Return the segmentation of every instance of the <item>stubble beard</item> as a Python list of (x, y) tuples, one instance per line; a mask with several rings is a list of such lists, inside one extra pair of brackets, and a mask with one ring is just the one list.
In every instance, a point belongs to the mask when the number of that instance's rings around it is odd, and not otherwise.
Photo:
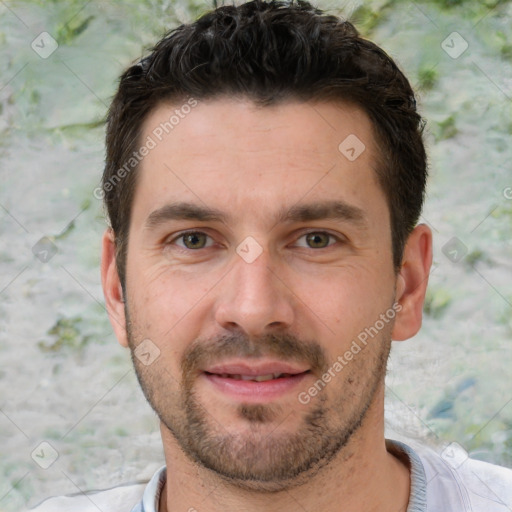
[[(243, 489), (261, 492), (276, 492), (304, 484), (337, 456), (343, 457), (343, 450), (363, 424), (367, 412), (374, 401), (379, 387), (383, 384), (391, 342), (391, 325), (385, 329), (355, 358), (327, 386), (333, 388), (321, 390), (311, 401), (312, 407), (305, 414), (294, 410), (289, 413), (279, 404), (240, 404), (236, 410), (237, 421), (244, 420), (248, 427), (233, 433), (218, 423), (197, 395), (194, 388), (196, 374), (191, 370), (211, 355), (203, 351), (206, 343), (193, 343), (193, 349), (182, 358), (182, 377), (179, 390), (168, 392), (177, 385), (167, 370), (156, 363), (147, 368), (134, 356), (133, 349), (137, 344), (128, 320), (128, 337), (132, 353), (132, 358), (139, 382), (146, 398), (164, 425), (190, 460), (211, 471), (228, 483)], [(290, 335), (264, 337), (255, 344), (240, 335), (232, 335), (208, 344), (216, 354), (248, 356), (252, 357), (260, 354), (280, 356), (284, 360), (303, 356), (322, 374), (328, 367), (323, 350), (316, 342), (306, 344)], [(282, 432), (279, 427), (291, 413), (297, 415), (299, 427), (294, 433)]]

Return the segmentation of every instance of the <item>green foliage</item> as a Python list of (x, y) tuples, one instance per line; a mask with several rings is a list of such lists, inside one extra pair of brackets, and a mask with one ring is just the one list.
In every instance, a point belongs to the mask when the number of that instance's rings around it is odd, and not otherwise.
[(453, 138), (459, 132), (456, 126), (455, 115), (453, 114), (437, 124), (439, 129), (438, 134), (438, 139), (443, 140)]
[(498, 317), (498, 322), (506, 326), (512, 337), (512, 320), (511, 309), (510, 304), (512, 304), (512, 294), (506, 294), (505, 298), (508, 304), (504, 304), (504, 309)]
[(123, 427), (119, 427), (114, 430), (115, 437), (127, 437), (129, 434), (129, 432)]
[(434, 3), (441, 7), (443, 9), (449, 9), (454, 8), (459, 6), (470, 7), (474, 7), (475, 5), (484, 7), (487, 9), (492, 9), (501, 3), (505, 3), (500, 0), (485, 0), (478, 2), (473, 1), (475, 0), (434, 0)]
[(419, 85), (421, 89), (427, 91), (433, 89), (437, 83), (439, 78), (438, 72), (433, 68), (425, 67), (421, 67), (418, 73), (418, 77)]
[(76, 349), (81, 348), (88, 344), (92, 337), (91, 335), (84, 336), (81, 332), (81, 327), (83, 323), (82, 317), (76, 316), (69, 318), (64, 318), (62, 317), (57, 320), (53, 327), (48, 330), (47, 334), (53, 338), (53, 342), (38, 341), (38, 347), (44, 352), (58, 352), (66, 347)]
[(503, 58), (507, 59), (512, 60), (512, 44), (505, 43), (502, 47), (501, 50), (501, 54)]
[(358, 29), (364, 35), (369, 35), (378, 25), (383, 19), (382, 11), (375, 11), (370, 7), (366, 5), (362, 5), (356, 9), (350, 18), (350, 21), (355, 24)]
[(70, 21), (63, 24), (58, 25), (56, 31), (56, 40), (61, 44), (69, 44), (77, 37), (86, 30), (90, 23), (94, 19), (94, 15), (90, 15), (84, 19), (80, 19), (80, 17), (73, 17)]
[(447, 8), (446, 9), (461, 5), (468, 1), (469, 0), (435, 0), (435, 4), (436, 3), (443, 8)]
[(424, 305), (424, 313), (434, 318), (439, 318), (444, 312), (451, 302), (452, 298), (448, 290), (442, 288), (434, 289), (431, 287), (427, 289)]
[(59, 428), (49, 427), (44, 430), (44, 438), (47, 440), (60, 440), (62, 437), (62, 432)]
[(475, 249), (465, 256), (464, 260), (465, 264), (466, 264), (471, 267), (480, 262), (484, 261), (490, 263), (490, 260), (488, 259), (483, 251), (479, 249)]

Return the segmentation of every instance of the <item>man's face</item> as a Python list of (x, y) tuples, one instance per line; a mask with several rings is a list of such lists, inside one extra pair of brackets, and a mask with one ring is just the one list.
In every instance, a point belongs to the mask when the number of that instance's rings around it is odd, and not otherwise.
[[(364, 421), (366, 411), (379, 399), (394, 321), (376, 322), (394, 305), (396, 277), (393, 271), (389, 211), (375, 175), (377, 149), (367, 116), (356, 107), (328, 102), (287, 104), (259, 109), (250, 103), (225, 99), (199, 103), (142, 161), (133, 203), (127, 258), (125, 310), (128, 319), (128, 340), (133, 351), (144, 339), (146, 352), (160, 355), (151, 365), (133, 357), (143, 391), (171, 436), (189, 457), (234, 482), (271, 482), (275, 485), (324, 466), (345, 444)], [(142, 142), (172, 115), (178, 105), (161, 105), (145, 120)], [(361, 333), (373, 326), (372, 337), (350, 361), (335, 367)], [(307, 391), (331, 368), (331, 378), (314, 392)], [(215, 215), (203, 215), (199, 210), (213, 210)]]

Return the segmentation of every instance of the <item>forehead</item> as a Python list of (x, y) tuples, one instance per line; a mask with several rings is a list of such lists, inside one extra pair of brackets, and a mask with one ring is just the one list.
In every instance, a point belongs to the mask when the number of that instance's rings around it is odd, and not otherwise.
[[(261, 153), (266, 149), (275, 149), (273, 142), (279, 142), (283, 154), (292, 157), (287, 150), (295, 154), (300, 153), (317, 157), (319, 153), (332, 153), (332, 149), (339, 150), (338, 144), (350, 136), (358, 136), (367, 149), (374, 150), (374, 140), (371, 123), (365, 112), (359, 107), (351, 103), (336, 101), (299, 102), (295, 101), (282, 102), (271, 106), (259, 107), (248, 99), (231, 99), (223, 97), (214, 100), (200, 101), (185, 100), (181, 103), (161, 103), (150, 112), (142, 126), (143, 137), (152, 137), (157, 145), (157, 154), (170, 144), (182, 144), (193, 139), (193, 147), (187, 143), (187, 156), (201, 156), (218, 149), (229, 149), (231, 153), (238, 151), (257, 151)], [(183, 155), (177, 154), (176, 159)]]
[(260, 108), (250, 101), (223, 98), (204, 102), (163, 104), (154, 109), (144, 122), (141, 142), (151, 142), (152, 148), (141, 162), (134, 206), (140, 215), (148, 215), (150, 211), (169, 202), (185, 199), (226, 209), (237, 209), (242, 212), (281, 210), (284, 204), (297, 202), (302, 197), (351, 198), (352, 202), (363, 204), (373, 195), (382, 200), (375, 172), (377, 151), (371, 123), (366, 114), (359, 108), (350, 104), (335, 102), (289, 102)]

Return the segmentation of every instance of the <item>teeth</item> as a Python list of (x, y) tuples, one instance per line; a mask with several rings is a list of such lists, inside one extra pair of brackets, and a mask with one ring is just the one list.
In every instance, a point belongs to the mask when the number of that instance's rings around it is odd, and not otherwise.
[(268, 374), (266, 375), (256, 376), (249, 379), (247, 380), (253, 380), (257, 382), (261, 382), (271, 380), (277, 378), (277, 376), (280, 374)]
[(289, 376), (289, 374), (276, 373), (270, 374), (254, 376), (235, 374), (222, 374), (221, 377), (224, 378), (231, 378), (235, 380), (251, 381), (262, 382), (271, 380), (276, 379), (283, 376)]

